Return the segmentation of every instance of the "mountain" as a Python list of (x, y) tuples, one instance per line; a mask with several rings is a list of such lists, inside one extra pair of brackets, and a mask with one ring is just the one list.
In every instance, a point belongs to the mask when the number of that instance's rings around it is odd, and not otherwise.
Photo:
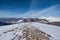
[[(2, 18), (0, 24), (2, 25), (2, 24), (7, 26), (1, 26), (0, 27), (0, 40), (60, 40), (60, 34), (59, 36), (60, 30), (59, 32), (60, 28), (60, 23), (59, 25), (60, 22), (55, 21), (57, 22), (53, 21), (49, 21), (48, 19), (40, 18), (17, 18), (13, 19), (11, 18), (7, 18), (3, 20)], [(9, 19), (10, 19), (10, 20), (9, 21)], [(12, 24), (12, 25), (11, 26), (11, 24)]]
[(47, 24), (53, 25), (60, 26), (60, 18), (54, 17), (41, 17), (41, 19), (44, 19), (49, 21)]
[(60, 30), (59, 32), (60, 28), (60, 27), (46, 24), (39, 23), (35, 22), (30, 22), (32, 23), (26, 22), (28, 23), (20, 23), (6, 26), (0, 26), (0, 40), (38, 40), (36, 39), (41, 40), (39, 39), (44, 40), (60, 40), (60, 34), (59, 36)]
[(32, 22), (36, 22), (40, 23), (53, 25), (60, 26), (60, 22), (59, 18), (47, 17), (42, 17), (40, 18), (0, 18), (0, 26), (7, 25), (16, 24), (17, 23), (21, 23)]
[(7, 25), (11, 25), (11, 23), (0, 22), (0, 26)]
[(17, 21), (21, 19), (22, 18), (0, 18), (1, 23), (2, 22), (6, 22)]
[(52, 25), (60, 26), (60, 22), (48, 22), (50, 23), (46, 23)]
[(22, 21), (18, 20), (21, 22), (37, 22), (44, 23), (48, 23), (48, 20), (44, 19), (34, 18), (23, 18)]
[(16, 22), (17, 21), (21, 19), (22, 18), (0, 18), (0, 26), (6, 25), (15, 24)]
[(0, 25), (7, 25), (19, 23), (26, 22), (37, 22), (44, 23), (48, 23), (48, 20), (36, 18), (0, 18)]

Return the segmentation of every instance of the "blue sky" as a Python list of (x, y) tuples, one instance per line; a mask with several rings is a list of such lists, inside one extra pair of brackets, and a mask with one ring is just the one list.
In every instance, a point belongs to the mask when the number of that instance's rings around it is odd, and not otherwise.
[(60, 17), (60, 0), (0, 0), (0, 17), (38, 17), (47, 16)]

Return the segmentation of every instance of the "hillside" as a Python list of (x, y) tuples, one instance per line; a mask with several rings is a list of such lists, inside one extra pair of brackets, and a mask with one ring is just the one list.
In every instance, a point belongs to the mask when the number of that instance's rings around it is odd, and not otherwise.
[[(60, 36), (59, 33), (60, 33), (59, 29), (60, 30), (60, 27), (57, 26), (53, 26), (53, 25), (47, 25), (47, 24), (37, 23), (37, 22), (18, 23), (18, 24), (8, 25), (8, 26), (0, 26), (0, 40), (20, 40), (21, 39), (21, 40), (29, 40), (30, 39), (30, 40), (33, 40), (34, 39), (34, 40), (37, 40), (37, 39), (40, 40), (41, 39), (41, 40), (60, 40)], [(39, 36), (37, 35), (36, 34), (39, 34)], [(32, 36), (33, 34), (34, 36)], [(19, 38), (22, 37), (22, 38)], [(28, 36), (28, 39), (27, 39)], [(35, 34), (35, 33), (37, 33)], [(37, 38), (37, 37), (39, 37)], [(24, 31), (23, 31), (24, 30)], [(30, 33), (31, 33), (31, 34)], [(24, 36), (23, 35), (24, 35)]]
[(60, 22), (49, 22), (51, 23), (46, 23), (52, 25), (60, 26)]

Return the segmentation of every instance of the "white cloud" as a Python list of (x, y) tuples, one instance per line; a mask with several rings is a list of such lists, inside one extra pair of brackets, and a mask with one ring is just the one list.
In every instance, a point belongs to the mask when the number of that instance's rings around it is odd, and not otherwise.
[[(43, 10), (30, 10), (23, 14), (19, 16), (22, 17), (36, 17), (40, 18), (42, 16), (54, 16), (54, 14), (59, 14), (57, 13), (58, 9), (57, 10), (58, 6), (60, 6), (60, 5), (53, 5), (55, 6), (52, 6)], [(59, 13), (60, 13), (60, 12), (59, 11)]]
[[(57, 6), (60, 6), (60, 5), (53, 5), (55, 6), (49, 6), (51, 7), (41, 10), (30, 10), (26, 12), (21, 14), (21, 13), (12, 12), (4, 11), (0, 11), (1, 15), (0, 13), (0, 17), (28, 17), (39, 18), (43, 16), (55, 16), (55, 14), (58, 14), (57, 11), (58, 13), (60, 10), (59, 11), (58, 10), (59, 7)], [(13, 15), (12, 16), (12, 14), (13, 14)], [(16, 15), (15, 16), (15, 14), (16, 14)]]
[(48, 22), (60, 22), (60, 18), (54, 17), (41, 17), (41, 19), (46, 19), (50, 21)]

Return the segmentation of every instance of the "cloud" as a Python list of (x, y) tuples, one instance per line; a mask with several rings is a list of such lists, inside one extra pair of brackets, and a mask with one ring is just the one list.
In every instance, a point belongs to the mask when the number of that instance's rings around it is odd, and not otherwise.
[(60, 22), (60, 18), (54, 17), (41, 17), (41, 19), (46, 19), (50, 21), (48, 22), (58, 22), (56, 21)]
[(59, 15), (60, 11), (60, 10), (58, 10), (60, 7), (59, 8), (60, 5), (56, 5), (52, 6), (49, 6), (51, 7), (41, 10), (30, 10), (25, 13), (19, 16), (22, 17), (38, 17), (38, 18), (42, 16), (54, 16)]
[(12, 12), (6, 11), (0, 11), (0, 17), (24, 17), (35, 18), (39, 18), (43, 16), (51, 16), (58, 17), (59, 16), (60, 18), (60, 4), (52, 6), (51, 6), (45, 9), (41, 10), (28, 10), (27, 12), (23, 13)]

